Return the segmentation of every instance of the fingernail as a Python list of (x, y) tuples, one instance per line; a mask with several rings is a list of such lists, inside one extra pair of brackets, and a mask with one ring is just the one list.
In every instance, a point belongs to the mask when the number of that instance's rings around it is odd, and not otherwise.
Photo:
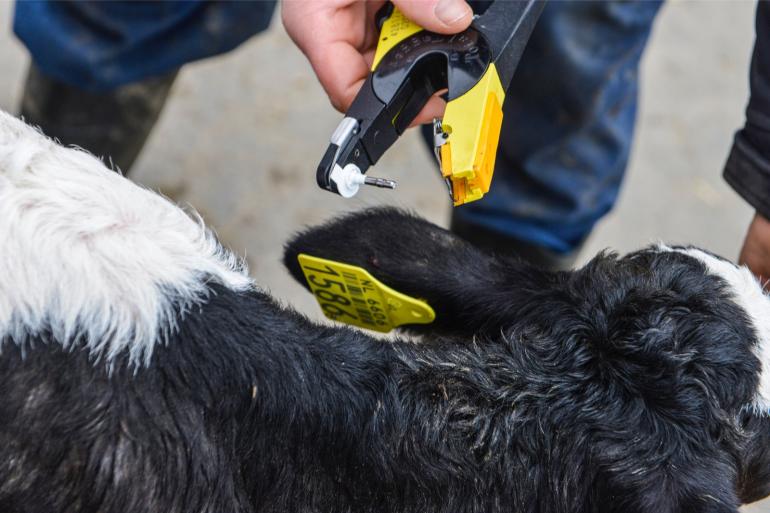
[(465, 2), (464, 0), (439, 0), (434, 9), (434, 14), (440, 21), (446, 25), (452, 25), (469, 14), (470, 8)]

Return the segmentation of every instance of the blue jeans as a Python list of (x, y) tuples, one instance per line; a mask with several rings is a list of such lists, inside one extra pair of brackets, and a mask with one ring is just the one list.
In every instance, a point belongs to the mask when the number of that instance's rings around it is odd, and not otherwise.
[(460, 221), (561, 253), (569, 253), (581, 245), (596, 224), (615, 204), (629, 156), (637, 108), (639, 61), (661, 2), (643, 1), (633, 2), (551, 2), (547, 4), (535, 29), (505, 98), (503, 123), (494, 176), (489, 193), (481, 200), (456, 208), (453, 215)]
[[(639, 61), (660, 3), (646, 0), (634, 2), (551, 1), (545, 8), (505, 98), (503, 127), (491, 191), (482, 200), (456, 208), (455, 215), (462, 221), (560, 253), (568, 253), (580, 245), (598, 220), (614, 206), (628, 159), (636, 113)], [(275, 2), (108, 2), (66, 3), (44, 2), (17, 2), (13, 28), (44, 73), (81, 88), (102, 91), (175, 69), (187, 62), (227, 51), (268, 26)]]
[(45, 74), (73, 86), (93, 92), (104, 92), (126, 84), (172, 71), (191, 61), (227, 52), (269, 26), (275, 6), (275, 0), (264, 0), (249, 2), (231, 2), (184, 0), (176, 1), (88, 1), (27, 0), (15, 2), (14, 31), (30, 52), (35, 63)]

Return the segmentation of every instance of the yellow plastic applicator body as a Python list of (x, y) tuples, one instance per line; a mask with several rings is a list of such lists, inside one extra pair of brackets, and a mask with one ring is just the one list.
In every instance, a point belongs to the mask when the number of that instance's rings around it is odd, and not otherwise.
[(490, 189), (502, 123), (505, 92), (543, 6), (542, 0), (521, 0), (513, 2), (496, 0), (460, 34), (437, 34), (424, 30), (389, 3), (377, 15), (380, 33), (370, 73), (334, 134), (317, 170), (317, 181), (321, 187), (346, 197), (354, 196), (362, 185), (395, 188), (395, 181), (363, 175), (411, 124), (432, 96), (443, 93), (448, 102), (443, 119), (434, 121), (434, 144), (442, 176), (449, 188), (453, 204), (457, 206), (482, 198)]
[(448, 136), (445, 143), (440, 148), (441, 175), (452, 181), (452, 197), (454, 206), (481, 199), (489, 190), (493, 174), (503, 115), (502, 107), (505, 95), (495, 66), (492, 62), (480, 81), (468, 92), (456, 99), (448, 102), (442, 124), (442, 129)]

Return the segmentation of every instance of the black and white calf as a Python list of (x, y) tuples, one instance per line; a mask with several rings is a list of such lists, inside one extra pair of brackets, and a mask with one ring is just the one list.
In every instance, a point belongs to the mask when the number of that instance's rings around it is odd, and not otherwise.
[(0, 113), (0, 512), (150, 512), (480, 512), (736, 512), (739, 504), (770, 493), (770, 349), (770, 302), (747, 271), (699, 250), (657, 247), (623, 257), (602, 254), (584, 268), (570, 273), (548, 273), (483, 253), (436, 226), (395, 210), (379, 209), (350, 216), (297, 236), (286, 248), (286, 265), (299, 278), (296, 256), (300, 251), (359, 265), (398, 290), (427, 299), (437, 311), (436, 323), (416, 329), (422, 340), (383, 341), (351, 329), (314, 324), (259, 291), (240, 264), (200, 224), (166, 200), (105, 169), (95, 157), (58, 146), (10, 116)]

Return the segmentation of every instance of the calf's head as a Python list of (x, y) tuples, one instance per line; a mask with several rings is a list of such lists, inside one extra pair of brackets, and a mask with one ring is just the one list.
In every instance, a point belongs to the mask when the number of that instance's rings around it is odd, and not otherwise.
[[(434, 324), (405, 328), (424, 335), (424, 344), (441, 337), (466, 338), (469, 343), (509, 344), (511, 351), (522, 351), (524, 364), (532, 367), (533, 379), (540, 379), (538, 372), (562, 373), (564, 385), (562, 393), (571, 398), (572, 418), (626, 422), (670, 448), (660, 452), (648, 441), (631, 448), (628, 438), (613, 442), (611, 432), (597, 437), (595, 462), (608, 481), (630, 482), (654, 467), (666, 475), (666, 454), (688, 455), (679, 460), (672, 457), (668, 472), (684, 474), (682, 486), (697, 487), (699, 483), (723, 503), (756, 501), (770, 492), (770, 300), (748, 270), (697, 248), (656, 246), (621, 257), (602, 253), (582, 268), (568, 272), (545, 272), (517, 260), (485, 253), (447, 231), (404, 212), (388, 208), (362, 211), (299, 234), (286, 246), (285, 264), (297, 280), (305, 284), (296, 256), (303, 253), (360, 266), (391, 287), (432, 304), (437, 316)], [(633, 455), (630, 462), (612, 458), (614, 454)], [(624, 473), (617, 469), (627, 464), (639, 466)], [(693, 467), (676, 470), (676, 464)]]

